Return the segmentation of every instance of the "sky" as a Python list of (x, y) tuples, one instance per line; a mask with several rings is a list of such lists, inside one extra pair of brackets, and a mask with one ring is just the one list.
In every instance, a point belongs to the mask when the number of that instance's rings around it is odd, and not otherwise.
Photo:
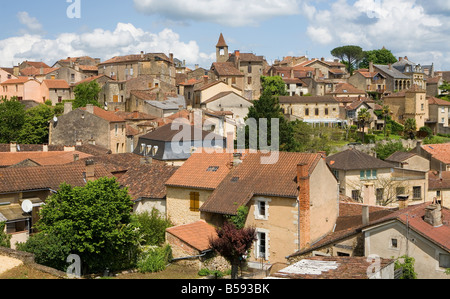
[(81, 0), (16, 0), (2, 4), (2, 17), (0, 29), (0, 67), (11, 67), (25, 60), (43, 61), (51, 66), (60, 59), (87, 55), (104, 61), (115, 56), (154, 52), (173, 53), (176, 58), (184, 60), (189, 68), (197, 64), (208, 69), (215, 58), (215, 49), (220, 33), (223, 34), (231, 52), (238, 50), (264, 56), (269, 63), (287, 56), (306, 56), (310, 58), (334, 59), (329, 52), (336, 47), (347, 45), (357, 45), (366, 50), (388, 48), (397, 58), (406, 56), (413, 62), (423, 65), (434, 63), (436, 70), (450, 70), (450, 0), (321, 0), (317, 1), (303, 0), (97, 0), (93, 1)]

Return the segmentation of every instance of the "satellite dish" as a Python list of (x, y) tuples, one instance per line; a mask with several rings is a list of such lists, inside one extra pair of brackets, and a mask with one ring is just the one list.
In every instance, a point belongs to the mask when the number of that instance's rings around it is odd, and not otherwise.
[(58, 120), (59, 119), (55, 116), (53, 119), (54, 122), (56, 123)]
[(21, 205), (22, 209), (25, 213), (29, 213), (32, 212), (33, 208), (33, 203), (29, 200), (24, 200)]

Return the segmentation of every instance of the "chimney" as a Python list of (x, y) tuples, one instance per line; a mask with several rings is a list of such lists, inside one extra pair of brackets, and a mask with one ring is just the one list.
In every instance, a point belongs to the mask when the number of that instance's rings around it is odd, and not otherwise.
[(290, 78), (292, 78), (293, 80), (294, 76), (294, 70), (295, 69), (291, 68), (290, 73)]
[(49, 150), (48, 144), (43, 144), (43, 152), (48, 152)]
[(81, 140), (77, 140), (76, 142), (76, 146), (82, 146), (83, 141)]
[(91, 114), (94, 114), (94, 105), (92, 104), (87, 104), (86, 109), (87, 112)]
[(140, 56), (142, 60), (144, 57), (144, 51), (141, 51)]
[(13, 141), (10, 143), (10, 152), (14, 153), (17, 152), (17, 143)]
[(209, 83), (208, 82), (209, 77), (205, 75), (204, 77), (203, 75), (203, 82), (205, 85)]
[(235, 50), (235, 55), (236, 59), (240, 59), (240, 50)]
[(70, 102), (65, 102), (64, 105), (64, 114), (67, 114), (71, 112), (73, 108), (72, 107), (72, 103)]
[(374, 64), (371, 60), (371, 62), (369, 62), (369, 72), (372, 73), (374, 72)]
[(86, 181), (94, 181), (95, 179), (95, 164), (93, 160), (86, 160), (85, 164), (86, 168)]
[(318, 154), (320, 154), (323, 160), (324, 158), (324, 161), (327, 157), (327, 155), (326, 151), (319, 151)]
[(153, 160), (151, 157), (146, 156), (146, 157), (140, 159), (140, 165), (148, 165), (152, 164)]
[(397, 197), (399, 208), (399, 210), (402, 210), (408, 207), (409, 205), (409, 196), (407, 195), (398, 195)]
[(311, 207), (310, 198), (310, 189), (309, 170), (307, 164), (297, 164), (297, 180), (299, 187), (299, 195), (298, 199), (299, 213), (298, 217), (299, 217), (298, 223), (299, 227), (298, 231), (299, 245), (299, 249), (307, 247), (310, 243), (310, 205)]
[(362, 224), (364, 225), (368, 225), (370, 221), (370, 219), (369, 206), (365, 205), (362, 208)]
[(388, 66), (389, 70), (392, 70), (392, 64), (389, 64)]
[(44, 73), (44, 68), (42, 67), (40, 67), (40, 75), (43, 75)]
[(402, 61), (403, 59), (403, 57), (399, 57), (398, 61)]
[(227, 144), (227, 153), (234, 153), (234, 133), (232, 132), (227, 132), (227, 136), (226, 134), (227, 140), (226, 139)]
[(233, 156), (233, 168), (234, 168), (241, 164), (242, 162), (242, 153), (234, 153)]
[(325, 59), (323, 56), (321, 59), (322, 62), (326, 60)]
[(424, 221), (434, 227), (438, 227), (443, 225), (442, 216), (442, 209), (441, 205), (437, 204), (433, 204), (425, 208), (425, 214)]
[(174, 62), (174, 54), (173, 53), (169, 53), (169, 58), (172, 63)]
[(75, 154), (73, 155), (74, 159), (74, 163), (75, 162), (79, 160), (79, 154)]

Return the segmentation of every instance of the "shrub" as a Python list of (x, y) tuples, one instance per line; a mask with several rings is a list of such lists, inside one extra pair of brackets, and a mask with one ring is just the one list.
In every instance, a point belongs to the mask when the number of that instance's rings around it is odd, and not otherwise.
[(6, 224), (5, 222), (0, 222), (0, 247), (3, 247), (10, 248), (10, 242), (11, 236), (4, 233), (4, 231)]
[(149, 249), (147, 252), (142, 253), (141, 259), (137, 263), (138, 270), (142, 273), (151, 273), (163, 271), (166, 267), (172, 258), (172, 251), (170, 245), (165, 245), (167, 246)]
[(141, 236), (143, 240), (143, 245), (157, 246), (161, 246), (165, 241), (165, 230), (172, 226), (171, 222), (163, 217), (157, 209), (153, 209), (150, 213), (146, 211), (146, 212), (134, 215), (134, 221), (138, 223), (140, 230)]

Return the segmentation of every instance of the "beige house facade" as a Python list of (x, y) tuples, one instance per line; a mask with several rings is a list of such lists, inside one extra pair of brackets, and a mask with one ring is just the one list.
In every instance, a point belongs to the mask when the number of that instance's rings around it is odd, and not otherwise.
[(402, 124), (404, 124), (407, 119), (411, 118), (416, 120), (417, 128), (418, 129), (425, 126), (425, 122), (429, 119), (429, 106), (426, 97), (426, 90), (419, 88), (416, 84), (413, 87), (405, 91), (397, 93), (387, 96), (383, 97), (384, 105), (388, 105), (392, 112), (392, 116), (394, 120)]

